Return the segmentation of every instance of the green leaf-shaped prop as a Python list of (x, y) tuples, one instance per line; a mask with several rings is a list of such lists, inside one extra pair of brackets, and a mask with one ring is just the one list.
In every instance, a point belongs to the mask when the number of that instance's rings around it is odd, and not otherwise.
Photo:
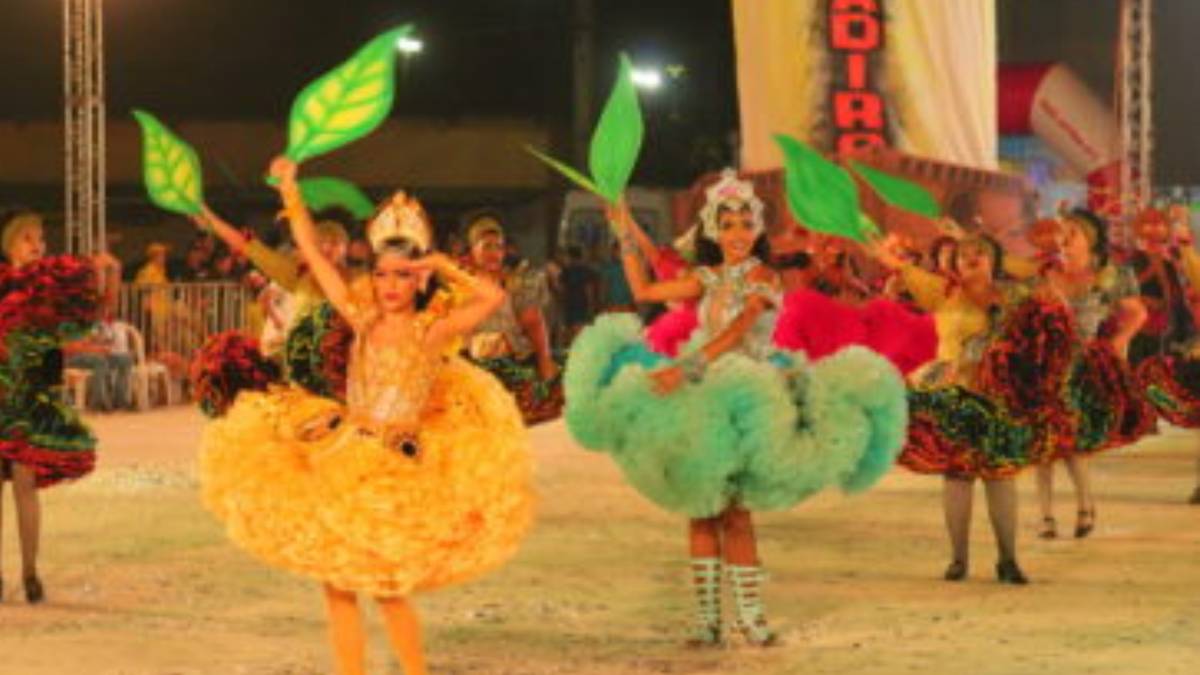
[(334, 207), (343, 208), (358, 220), (365, 220), (373, 214), (374, 206), (369, 197), (353, 183), (342, 179), (330, 177), (318, 177), (299, 180), (299, 188), (305, 203), (313, 212)]
[(644, 127), (636, 89), (632, 77), (632, 65), (627, 55), (621, 54), (619, 58), (618, 77), (591, 138), (589, 153), (589, 168), (600, 193), (611, 202), (617, 201), (629, 182), (639, 154), (644, 135)]
[(636, 90), (632, 77), (632, 65), (627, 55), (621, 53), (617, 80), (592, 135), (589, 152), (591, 179), (566, 164), (530, 147), (525, 148), (533, 155), (581, 187), (612, 203), (617, 201), (628, 184), (637, 161), (644, 135), (644, 126)]
[(524, 148), (534, 156), (556, 170), (564, 176), (581, 187), (599, 196), (604, 197), (599, 188), (590, 178), (568, 165), (528, 145)]
[(878, 230), (861, 211), (856, 185), (847, 170), (825, 158), (803, 142), (779, 133), (774, 138), (783, 152), (785, 164), (785, 187), (787, 202), (792, 213), (803, 225), (814, 231), (864, 242)]
[(141, 127), (143, 139), (143, 177), (149, 198), (156, 205), (165, 210), (186, 215), (198, 215), (203, 206), (202, 171), (197, 154), (193, 148), (173, 133), (154, 116), (142, 110), (134, 110), (133, 115)]
[(858, 162), (852, 162), (851, 165), (855, 172), (886, 202), (892, 206), (933, 219), (941, 218), (941, 210), (937, 201), (930, 192), (917, 183), (891, 175), (887, 173)]
[(405, 25), (378, 36), (361, 48), (348, 60), (305, 87), (294, 102), (289, 123), (286, 157), (298, 163), (347, 145), (371, 133), (383, 122), (391, 111), (395, 90), (395, 64), (398, 41), (412, 32), (412, 25)]

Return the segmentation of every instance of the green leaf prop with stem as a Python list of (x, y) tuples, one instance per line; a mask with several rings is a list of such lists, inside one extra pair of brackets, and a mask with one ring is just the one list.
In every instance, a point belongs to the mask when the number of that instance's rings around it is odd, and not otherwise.
[(335, 207), (344, 209), (359, 221), (367, 220), (373, 213), (375, 208), (368, 196), (352, 182), (334, 177), (315, 177), (300, 180), (298, 185), (305, 203), (314, 212)]
[[(862, 210), (857, 186), (848, 171), (797, 139), (780, 134), (774, 137), (784, 155), (786, 196), (790, 211), (799, 221), (812, 230), (865, 243), (879, 237), (879, 229)], [(857, 162), (851, 162), (855, 171), (888, 205), (933, 219), (941, 217), (941, 210), (934, 196), (920, 185)]]
[(900, 178), (853, 160), (850, 166), (885, 202), (892, 206), (933, 219), (941, 218), (941, 209), (933, 195), (917, 183)]
[(778, 134), (774, 137), (784, 156), (786, 201), (793, 215), (805, 226), (811, 230), (864, 243), (878, 235), (878, 229), (870, 219), (861, 212), (857, 189), (852, 177), (844, 168), (826, 159), (818, 152), (799, 140), (783, 134)]
[(203, 180), (201, 164), (194, 149), (172, 132), (153, 115), (142, 110), (133, 110), (133, 115), (141, 127), (143, 143), (143, 180), (150, 200), (157, 206), (168, 211), (189, 216), (199, 215), (203, 208)]
[(627, 55), (621, 54), (619, 61), (618, 77), (592, 135), (589, 151), (589, 163), (590, 177), (564, 163), (528, 146), (527, 151), (584, 189), (596, 194), (610, 204), (617, 203), (628, 184), (639, 155), (644, 136), (644, 124), (636, 90), (632, 76), (632, 65)]
[(328, 153), (362, 138), (374, 131), (390, 115), (395, 93), (395, 66), (398, 41), (412, 32), (412, 25), (404, 25), (377, 36), (360, 49), (348, 60), (311, 83), (300, 92), (292, 107), (288, 130), (288, 145), (284, 155), (297, 163)]

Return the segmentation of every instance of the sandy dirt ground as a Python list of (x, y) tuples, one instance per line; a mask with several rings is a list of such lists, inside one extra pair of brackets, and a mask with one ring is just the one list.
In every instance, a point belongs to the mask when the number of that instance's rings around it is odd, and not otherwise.
[[(448, 675), (669, 673), (673, 674), (928, 673), (1166, 674), (1195, 672), (1200, 660), (1200, 508), (1183, 503), (1193, 484), (1198, 437), (1176, 430), (1095, 461), (1093, 475), (1099, 502), (1099, 528), (1090, 540), (1038, 541), (1032, 476), (1022, 477), (1021, 561), (1034, 583), (1024, 588), (1000, 586), (993, 579), (994, 548), (979, 492), (974, 523), (972, 577), (960, 585), (939, 580), (949, 555), (941, 521), (938, 480), (893, 471), (872, 493), (849, 499), (826, 494), (790, 512), (759, 517), (760, 548), (772, 577), (766, 589), (770, 615), (785, 640), (780, 648), (686, 651), (679, 643), (691, 611), (682, 519), (660, 512), (628, 489), (607, 459), (576, 449), (559, 423), (534, 430), (541, 504), (539, 521), (515, 561), (480, 582), (419, 597), (433, 673)], [(321, 598), (314, 584), (264, 567), (232, 546), (198, 502), (193, 465), (202, 419), (183, 408), (157, 413), (93, 418), (101, 442), (103, 466), (89, 479), (44, 493), (46, 527), (41, 568), (50, 602), (33, 608), (22, 601), (10, 494), (4, 494), (3, 566), (7, 583), (0, 615), (0, 675), (311, 675), (331, 672)], [(397, 674), (372, 608), (369, 614), (371, 672)], [(1070, 531), (1075, 515), (1068, 482), (1059, 475), (1059, 529)]]

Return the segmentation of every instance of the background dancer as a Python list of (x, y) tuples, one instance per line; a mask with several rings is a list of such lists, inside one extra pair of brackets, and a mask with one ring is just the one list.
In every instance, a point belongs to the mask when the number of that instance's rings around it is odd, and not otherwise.
[[(1125, 359), (1129, 344), (1145, 322), (1146, 310), (1139, 298), (1136, 281), (1127, 269), (1110, 263), (1106, 224), (1092, 212), (1077, 210), (1058, 220), (1054, 251), (1045, 258), (1056, 261), (1046, 265), (1043, 274), (1050, 290), (1070, 309), (1076, 324), (1077, 346), (1066, 393), (1077, 423), (1072, 442), (1055, 445), (1056, 451), (1038, 466), (1038, 495), (1043, 518), (1039, 536), (1052, 539), (1058, 535), (1053, 510), (1053, 463), (1059, 459), (1065, 464), (1074, 486), (1077, 506), (1076, 538), (1086, 537), (1095, 527), (1096, 510), (1087, 461), (1093, 453), (1130, 444), (1155, 430), (1155, 414), (1141, 393)], [(1112, 320), (1101, 335), (1101, 326), (1111, 314)]]
[[(21, 549), (22, 578), (27, 601), (35, 605), (46, 597), (37, 569), (41, 524), (39, 489), (82, 477), (94, 468), (95, 439), (74, 410), (62, 402), (63, 343), (86, 336), (103, 313), (115, 304), (121, 265), (106, 252), (90, 260), (71, 256), (47, 257), (42, 218), (34, 212), (20, 211), (3, 221), (2, 246), (8, 265), (0, 264), (0, 421), (0, 490), (6, 481), (12, 481)], [(0, 579), (0, 599), (3, 595), (3, 583)]]
[[(907, 443), (898, 461), (915, 472), (943, 476), (943, 509), (953, 557), (943, 576), (948, 582), (966, 579), (969, 568), (969, 538), (975, 480), (983, 480), (988, 511), (999, 554), (995, 572), (1000, 583), (1026, 584), (1027, 578), (1017, 563), (1017, 491), (1012, 477), (1039, 457), (1038, 420), (1022, 413), (1034, 407), (1017, 408), (1006, 403), (1005, 396), (983, 381), (981, 370), (990, 350), (1009, 351), (1015, 336), (1002, 328), (1007, 316), (1024, 297), (1020, 290), (1000, 283), (1003, 252), (996, 242), (984, 236), (970, 236), (958, 242), (953, 259), (953, 277), (931, 273), (909, 262), (892, 250), (894, 238), (865, 247), (880, 263), (903, 274), (905, 286), (922, 308), (933, 314), (938, 332), (938, 358), (915, 376), (917, 383), (910, 395), (910, 417)], [(1018, 375), (1044, 378), (1048, 359), (1029, 353), (1029, 369)], [(1070, 348), (1065, 335), (1049, 331), (1046, 338), (1056, 356)], [(1055, 373), (1063, 369), (1064, 356), (1052, 359)]]

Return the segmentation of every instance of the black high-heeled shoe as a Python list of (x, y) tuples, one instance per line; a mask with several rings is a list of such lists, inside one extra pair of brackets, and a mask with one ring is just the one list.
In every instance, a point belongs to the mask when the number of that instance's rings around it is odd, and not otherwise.
[(1042, 539), (1054, 539), (1057, 537), (1056, 522), (1053, 517), (1044, 517), (1042, 527), (1037, 536)]
[(29, 604), (38, 604), (44, 601), (45, 597), (44, 587), (37, 576), (24, 577), (23, 583), (26, 599)]
[(1006, 583), (1016, 585), (1024, 585), (1028, 583), (1028, 579), (1023, 573), (1017, 564), (1015, 560), (1001, 560), (996, 566), (997, 580), (1001, 583)]
[(953, 560), (946, 569), (944, 575), (944, 580), (954, 582), (962, 581), (966, 578), (968, 570), (966, 562), (958, 560)]
[(1095, 507), (1090, 509), (1080, 510), (1077, 514), (1078, 518), (1074, 534), (1075, 538), (1079, 539), (1087, 537), (1093, 531), (1095, 524)]

